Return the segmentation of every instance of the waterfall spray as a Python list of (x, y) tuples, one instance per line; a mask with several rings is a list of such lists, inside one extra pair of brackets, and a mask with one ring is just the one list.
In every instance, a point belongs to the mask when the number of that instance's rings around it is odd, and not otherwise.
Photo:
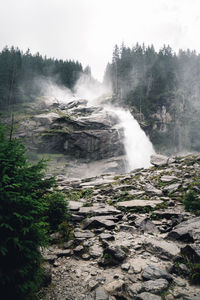
[(146, 168), (150, 166), (150, 156), (155, 153), (155, 152), (151, 143), (149, 139), (141, 128), (137, 121), (134, 118), (129, 111), (119, 108), (110, 108), (118, 117), (120, 121), (120, 125), (123, 129), (124, 131), (124, 144), (127, 157), (127, 161), (128, 165), (127, 167), (127, 171), (130, 171), (136, 168), (140, 168), (142, 167)]

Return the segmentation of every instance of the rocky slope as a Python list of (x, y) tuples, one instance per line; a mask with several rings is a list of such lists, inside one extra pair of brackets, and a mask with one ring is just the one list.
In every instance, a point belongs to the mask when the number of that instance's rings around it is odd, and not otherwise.
[(72, 215), (73, 228), (71, 240), (67, 241), (63, 240), (60, 233), (54, 234), (51, 246), (43, 251), (43, 255), (46, 261), (47, 277), (50, 284), (39, 295), (41, 299), (94, 300), (129, 300), (133, 299), (148, 300), (171, 300), (176, 299), (183, 300), (195, 300), (200, 299), (200, 217), (185, 211), (182, 201), (185, 194), (191, 187), (200, 195), (200, 189), (198, 184), (200, 176), (200, 155), (190, 155), (182, 158), (169, 159), (159, 156), (153, 157), (151, 162), (155, 165), (149, 169), (139, 169), (127, 174), (115, 176), (109, 174), (81, 180), (70, 181), (63, 175), (57, 176), (59, 187), (66, 195)]

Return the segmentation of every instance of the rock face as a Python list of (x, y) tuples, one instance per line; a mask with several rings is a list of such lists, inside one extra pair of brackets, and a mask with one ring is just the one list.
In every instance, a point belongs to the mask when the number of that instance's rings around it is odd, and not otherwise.
[[(63, 176), (58, 176), (59, 188), (66, 194), (66, 198), (70, 199), (78, 195), (77, 199), (69, 201), (69, 207), (72, 214), (73, 240), (60, 242), (62, 238), (61, 233), (55, 233), (51, 246), (43, 251), (43, 256), (49, 266), (48, 271), (52, 284), (42, 299), (47, 300), (61, 299), (80, 300), (133, 300), (137, 299), (148, 300), (167, 300), (200, 299), (199, 271), (200, 257), (200, 244), (199, 223), (200, 217), (196, 217), (191, 213), (184, 210), (182, 200), (187, 190), (193, 187), (198, 192), (199, 183), (193, 183), (193, 177), (198, 181), (200, 177), (200, 156), (190, 156), (176, 159), (173, 163), (162, 166), (157, 166), (146, 169), (135, 170), (130, 173), (117, 176), (105, 174), (99, 177), (70, 181)], [(170, 185), (179, 183), (169, 194), (165, 192), (166, 188), (171, 191)], [(195, 280), (196, 285), (191, 284), (191, 280)]]
[[(24, 121), (20, 123), (20, 127), (18, 128), (17, 135), (25, 139), (26, 146), (30, 152), (45, 153), (61, 155), (61, 154), (69, 160), (78, 160), (77, 163), (85, 163), (108, 159), (112, 159), (116, 164), (110, 166), (116, 171), (117, 169), (124, 170), (125, 164), (123, 156), (125, 152), (123, 141), (124, 135), (123, 130), (119, 125), (119, 119), (115, 113), (97, 106), (87, 106), (87, 100), (76, 100), (63, 106), (63, 104), (49, 107), (47, 111), (27, 117)], [(117, 157), (120, 157), (119, 162), (118, 161)], [(107, 169), (110, 168), (108, 164)]]

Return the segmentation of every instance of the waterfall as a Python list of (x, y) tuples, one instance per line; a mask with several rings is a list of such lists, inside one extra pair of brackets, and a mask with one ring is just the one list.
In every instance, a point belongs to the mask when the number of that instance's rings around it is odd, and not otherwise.
[(119, 125), (123, 128), (124, 132), (124, 144), (127, 157), (127, 170), (128, 172), (136, 168), (140, 168), (142, 167), (147, 168), (151, 165), (150, 162), (150, 156), (155, 153), (152, 144), (147, 136), (138, 123), (134, 118), (129, 111), (120, 108), (116, 108), (110, 107), (110, 110), (114, 112), (118, 116), (120, 123)]

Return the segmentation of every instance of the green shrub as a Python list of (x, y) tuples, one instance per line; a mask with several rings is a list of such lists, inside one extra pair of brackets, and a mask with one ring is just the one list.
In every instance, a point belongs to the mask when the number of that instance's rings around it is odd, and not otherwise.
[(69, 214), (67, 202), (65, 199), (65, 195), (61, 192), (57, 191), (52, 192), (54, 193), (48, 193), (45, 197), (45, 199), (47, 203), (47, 213), (46, 211), (47, 217), (47, 222), (49, 223), (50, 229), (50, 230), (54, 231), (58, 229), (59, 224), (60, 224), (65, 221), (69, 220)]
[(198, 196), (196, 192), (192, 190), (189, 190), (186, 194), (184, 198), (183, 203), (185, 207), (186, 210), (191, 212), (198, 213), (198, 212), (200, 209), (200, 198), (198, 198)]
[(42, 259), (40, 251), (40, 247), (45, 246), (48, 238), (46, 232), (47, 225), (45, 217), (47, 207), (44, 198), (49, 193), (49, 189), (55, 186), (55, 178), (45, 178), (45, 162), (41, 161), (35, 165), (30, 165), (27, 160), (25, 155), (25, 150), (18, 139), (6, 139), (4, 132), (5, 129), (0, 126), (0, 289), (4, 299), (29, 299), (31, 295), (39, 288), (42, 280), (42, 274), (41, 265)]

